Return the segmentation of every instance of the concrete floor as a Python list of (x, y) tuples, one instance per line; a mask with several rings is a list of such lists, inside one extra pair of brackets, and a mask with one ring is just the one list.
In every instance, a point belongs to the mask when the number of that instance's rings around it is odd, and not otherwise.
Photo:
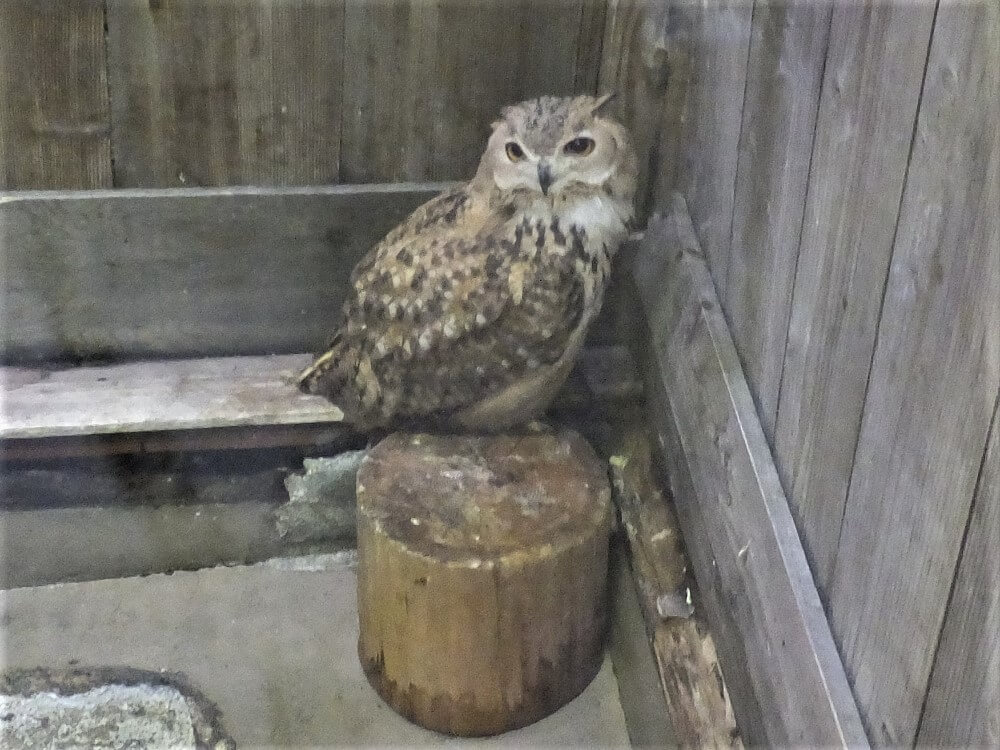
[(0, 668), (16, 667), (119, 666), (181, 673), (222, 711), (222, 726), (240, 747), (443, 745), (460, 747), (484, 744), (524, 747), (552, 745), (622, 747), (629, 745), (618, 686), (609, 659), (585, 693), (555, 714), (527, 728), (491, 739), (470, 741), (444, 737), (412, 725), (389, 709), (366, 683), (356, 656), (357, 623), (354, 573), (344, 555), (308, 560), (14, 589), (0, 592)]

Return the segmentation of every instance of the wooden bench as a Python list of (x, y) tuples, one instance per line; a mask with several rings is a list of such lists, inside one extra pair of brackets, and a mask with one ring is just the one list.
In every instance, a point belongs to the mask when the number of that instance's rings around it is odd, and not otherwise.
[[(239, 188), (0, 193), (0, 245), (4, 253), (4, 273), (0, 281), (5, 326), (0, 330), (1, 440), (6, 459), (198, 449), (336, 444), (348, 434), (338, 411), (323, 399), (299, 394), (291, 380), (330, 335), (346, 292), (350, 270), (362, 255), (415, 207), (452, 183), (292, 188)], [(641, 392), (626, 348), (608, 340), (582, 357), (583, 364), (560, 403), (585, 406), (590, 398), (634, 397)], [(111, 362), (102, 366), (72, 366), (97, 360)]]
[[(113, 453), (138, 453), (188, 449), (266, 447), (334, 443), (351, 433), (338, 408), (320, 397), (303, 394), (295, 387), (295, 375), (312, 360), (309, 354), (178, 359), (56, 369), (0, 366), (3, 407), (0, 417), (0, 440), (9, 459)], [(606, 346), (587, 349), (555, 406), (562, 409), (584, 408), (593, 401), (636, 398), (641, 392), (641, 385), (634, 377), (630, 354), (625, 347)]]

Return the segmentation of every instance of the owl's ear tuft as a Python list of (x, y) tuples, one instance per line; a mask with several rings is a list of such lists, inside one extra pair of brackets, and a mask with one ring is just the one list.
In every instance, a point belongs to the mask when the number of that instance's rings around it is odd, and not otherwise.
[(618, 95), (618, 91), (614, 91), (595, 97), (594, 99), (594, 103), (591, 108), (591, 114), (598, 114), (606, 105), (614, 100)]

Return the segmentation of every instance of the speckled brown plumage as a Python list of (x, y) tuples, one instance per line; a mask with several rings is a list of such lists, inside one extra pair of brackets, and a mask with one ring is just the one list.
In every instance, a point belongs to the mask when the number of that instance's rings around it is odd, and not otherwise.
[[(424, 204), (374, 248), (354, 269), (340, 324), (328, 348), (299, 378), (302, 390), (326, 396), (343, 410), (347, 419), (363, 429), (428, 418), (475, 430), (499, 429), (534, 417), (547, 403), (568, 372), (588, 324), (599, 309), (614, 252), (624, 239), (635, 179), (635, 158), (623, 127), (594, 113), (602, 102), (589, 96), (572, 99), (543, 98), (509, 108), (495, 128), (475, 179)], [(574, 158), (547, 157), (580, 131), (601, 145), (604, 161), (588, 163), (589, 172)], [(505, 147), (515, 138), (539, 166), (512, 161)], [(550, 191), (541, 189), (541, 165), (557, 172)]]

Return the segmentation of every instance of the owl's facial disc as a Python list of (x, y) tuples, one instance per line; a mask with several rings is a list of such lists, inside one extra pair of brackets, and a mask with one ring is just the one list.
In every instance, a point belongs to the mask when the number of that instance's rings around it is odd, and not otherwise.
[(578, 195), (581, 187), (605, 189), (610, 178), (616, 180), (616, 189), (623, 195), (630, 195), (629, 182), (634, 179), (635, 161), (627, 132), (621, 125), (599, 111), (608, 98), (585, 95), (576, 97), (542, 97), (505, 108), (500, 119), (493, 124), (493, 131), (476, 176), (484, 186), (489, 181), (503, 192), (525, 192), (556, 202), (563, 194)]

